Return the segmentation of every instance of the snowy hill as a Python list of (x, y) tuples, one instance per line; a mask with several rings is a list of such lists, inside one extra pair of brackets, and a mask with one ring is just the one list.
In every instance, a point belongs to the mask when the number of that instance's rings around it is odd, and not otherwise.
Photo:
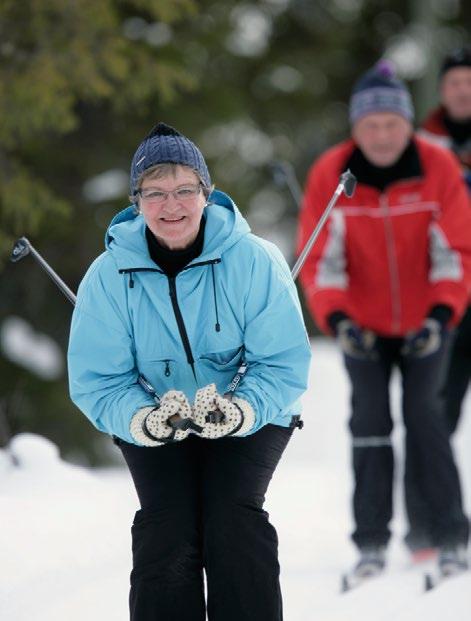
[[(347, 433), (348, 388), (339, 354), (330, 341), (317, 338), (313, 343), (314, 356), (309, 393), (305, 395), (304, 430), (296, 432), (274, 478), (266, 505), (279, 534), (286, 621), (442, 621), (446, 618), (464, 621), (471, 617), (471, 572), (443, 584), (427, 595), (422, 592), (422, 568), (412, 567), (401, 541), (404, 528), (400, 490), (398, 489), (388, 574), (348, 594), (339, 595), (339, 575), (355, 561), (355, 551), (347, 538), (351, 529), (350, 508), (351, 481), (349, 438)], [(37, 436), (24, 434), (14, 438), (7, 450), (0, 451), (0, 620), (5, 621), (127, 621), (128, 573), (131, 561), (130, 525), (138, 502), (126, 469), (89, 470), (61, 462), (56, 446)], [(465, 416), (454, 445), (462, 476), (467, 512), (471, 513), (471, 419), (471, 397), (467, 399)], [(401, 456), (402, 430), (398, 423), (394, 436), (396, 455)], [(396, 412), (400, 393), (395, 382), (394, 399)], [(396, 483), (402, 478), (398, 468)]]

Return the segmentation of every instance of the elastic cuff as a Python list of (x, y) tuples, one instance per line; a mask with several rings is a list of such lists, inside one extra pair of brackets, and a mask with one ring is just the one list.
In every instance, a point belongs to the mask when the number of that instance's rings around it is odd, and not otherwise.
[(232, 403), (239, 407), (241, 411), (243, 416), (243, 421), (240, 429), (235, 433), (231, 435), (235, 436), (241, 436), (246, 434), (251, 430), (255, 423), (255, 413), (251, 405), (246, 400), (239, 397), (233, 397)]
[(448, 306), (443, 304), (433, 306), (428, 314), (428, 318), (434, 319), (440, 323), (442, 327), (446, 327), (452, 317), (453, 313), (452, 309)]
[(350, 319), (350, 317), (343, 311), (338, 310), (333, 312), (329, 315), (327, 319), (327, 323), (330, 328), (335, 335), (337, 334), (338, 324), (342, 321), (346, 319)]
[(135, 413), (130, 422), (130, 432), (136, 443), (143, 446), (150, 447), (160, 446), (162, 443), (156, 440), (152, 440), (144, 431), (145, 420), (149, 413), (155, 410), (155, 406), (149, 406), (140, 409)]

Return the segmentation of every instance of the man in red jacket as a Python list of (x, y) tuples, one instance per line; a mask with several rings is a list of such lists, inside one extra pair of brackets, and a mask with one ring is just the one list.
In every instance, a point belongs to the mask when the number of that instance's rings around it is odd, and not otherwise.
[[(454, 152), (462, 165), (462, 171), (471, 195), (471, 47), (462, 47), (447, 55), (443, 62), (440, 75), (440, 95), (441, 105), (430, 113), (417, 134)], [(452, 347), (445, 387), (445, 413), (451, 434), (456, 430), (460, 416), (462, 403), (471, 377), (471, 308), (468, 301), (468, 308), (456, 332)]]
[(440, 72), (440, 106), (432, 111), (425, 120), (417, 133), (428, 140), (453, 151), (461, 163), (465, 179), (471, 192), (471, 47), (463, 47), (455, 50), (445, 57)]
[(331, 148), (318, 159), (309, 172), (300, 221), (299, 247), (303, 247), (336, 187), (341, 173), (349, 167), (359, 181), (353, 198), (340, 198), (300, 274), (308, 306), (321, 330), (336, 335), (342, 350), (352, 389), (350, 429), (352, 433), (355, 486), (353, 505), (356, 527), (352, 537), (361, 554), (355, 573), (361, 576), (380, 572), (385, 564), (385, 549), (390, 537), (389, 523), (392, 516), (393, 452), (391, 441), (392, 422), (389, 399), (389, 383), (394, 366), (402, 374), (402, 412), (407, 435), (407, 455), (413, 453), (420, 463), (422, 490), (430, 511), (431, 539), (440, 548), (439, 565), (443, 574), (467, 567), (465, 547), (468, 539), (468, 521), (463, 513), (459, 480), (441, 410), (439, 387), (448, 345), (448, 329), (458, 321), (466, 304), (471, 273), (471, 212), (466, 191), (457, 162), (451, 154), (414, 136), (412, 126), (413, 110), (409, 92), (384, 61), (362, 76), (354, 88), (350, 103), (352, 138)]
[[(440, 95), (441, 105), (430, 113), (417, 133), (420, 137), (454, 152), (460, 162), (463, 176), (471, 194), (471, 48), (462, 47), (455, 50), (445, 57), (440, 71)], [(444, 382), (444, 413), (450, 434), (456, 430), (460, 416), (462, 404), (471, 376), (471, 308), (468, 301), (468, 307), (453, 337)], [(408, 455), (408, 466), (405, 481), (405, 492), (406, 506), (409, 522), (409, 531), (406, 538), (407, 543), (425, 548), (431, 545), (429, 534), (430, 512), (422, 493), (420, 464), (416, 463), (414, 452)]]

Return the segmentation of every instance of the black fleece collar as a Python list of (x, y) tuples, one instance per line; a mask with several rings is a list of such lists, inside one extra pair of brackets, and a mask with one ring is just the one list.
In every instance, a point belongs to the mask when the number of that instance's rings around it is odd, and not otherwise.
[(471, 140), (471, 119), (464, 121), (454, 121), (445, 113), (443, 117), (443, 122), (454, 143), (458, 145), (462, 145)]
[(145, 232), (149, 253), (152, 259), (164, 272), (167, 276), (175, 276), (194, 259), (201, 255), (204, 245), (205, 217), (203, 216), (201, 220), (200, 227), (196, 238), (190, 246), (181, 250), (171, 250), (162, 246), (148, 227), (146, 226)]
[(355, 147), (345, 164), (344, 170), (349, 168), (356, 178), (358, 182), (375, 188), (382, 191), (391, 183), (402, 180), (420, 177), (424, 174), (415, 142), (412, 139), (401, 156), (392, 166), (386, 167), (378, 167), (374, 165), (367, 159), (359, 148)]

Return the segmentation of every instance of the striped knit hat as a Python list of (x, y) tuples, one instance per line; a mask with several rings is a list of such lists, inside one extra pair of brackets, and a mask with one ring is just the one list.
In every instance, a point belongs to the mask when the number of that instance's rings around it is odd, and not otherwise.
[(413, 121), (414, 113), (413, 106), (410, 94), (405, 84), (395, 76), (394, 68), (390, 62), (382, 60), (360, 78), (354, 86), (349, 105), (349, 116), (351, 125), (361, 118), (371, 113), (390, 112), (398, 114), (404, 117), (409, 121)]
[(196, 171), (207, 188), (211, 187), (211, 181), (208, 169), (202, 153), (196, 145), (176, 130), (165, 123), (159, 122), (145, 138), (136, 150), (131, 164), (130, 179), (130, 188), (131, 196), (135, 195), (139, 178), (145, 170), (162, 163), (173, 163), (187, 166)]

